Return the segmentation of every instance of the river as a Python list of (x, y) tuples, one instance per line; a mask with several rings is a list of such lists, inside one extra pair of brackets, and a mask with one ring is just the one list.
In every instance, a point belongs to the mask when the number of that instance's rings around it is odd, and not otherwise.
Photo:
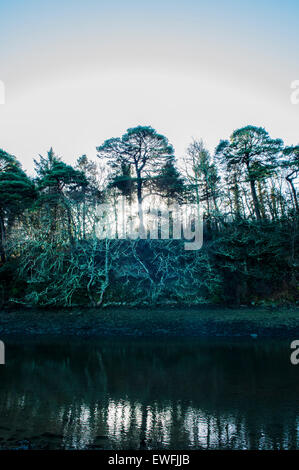
[(6, 339), (6, 365), (0, 365), (0, 448), (67, 449), (236, 449), (299, 449), (299, 367), (290, 364), (290, 340), (237, 340), (204, 338), (169, 339), (99, 338), (95, 339), (53, 338), (33, 338), (25, 340), (16, 337)]

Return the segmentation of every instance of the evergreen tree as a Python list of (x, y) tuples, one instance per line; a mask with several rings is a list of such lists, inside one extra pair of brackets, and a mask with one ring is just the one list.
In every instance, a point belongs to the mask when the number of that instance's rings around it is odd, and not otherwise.
[(281, 139), (271, 139), (264, 128), (252, 126), (246, 126), (233, 132), (229, 141), (221, 141), (216, 150), (216, 155), (221, 158), (226, 165), (228, 170), (236, 166), (240, 168), (244, 173), (245, 179), (249, 182), (256, 220), (261, 220), (261, 209), (256, 188), (256, 183), (262, 179), (277, 167), (277, 159), (283, 148), (283, 143)]
[(299, 213), (299, 209), (297, 193), (294, 181), (298, 178), (299, 172), (299, 146), (291, 146), (284, 149), (284, 156), (288, 157), (288, 159), (282, 162), (282, 168), (285, 168), (287, 171), (286, 179), (291, 189), (294, 205), (297, 214)]
[(15, 157), (0, 149), (0, 253), (1, 261), (4, 262), (6, 257), (5, 248), (6, 237), (16, 219), (21, 216), (25, 209), (31, 205), (36, 196), (36, 192), (34, 184), (27, 176), (22, 169), (20, 164)]
[(71, 166), (65, 163), (55, 155), (51, 147), (46, 157), (40, 156), (40, 161), (35, 161), (35, 166), (37, 175), (37, 186), (39, 190), (38, 206), (46, 208), (46, 217), (50, 226), (49, 231), (50, 239), (54, 239), (59, 232), (65, 239), (63, 230), (60, 230), (59, 225), (66, 225), (69, 241), (73, 241), (73, 231), (74, 226), (72, 218), (71, 197), (72, 193), (77, 190), (86, 187), (88, 183), (83, 172), (75, 169)]
[(216, 166), (211, 160), (211, 156), (201, 140), (194, 140), (187, 149), (187, 154), (185, 158), (185, 171), (188, 184), (189, 196), (192, 202), (196, 202), (199, 206), (204, 205), (205, 211), (204, 215), (210, 226), (212, 211), (218, 213), (217, 199), (218, 197), (218, 185), (220, 181)]
[(133, 177), (136, 184), (136, 193), (139, 211), (140, 231), (144, 231), (143, 212), (142, 206), (143, 200), (143, 189), (146, 184), (159, 174), (161, 167), (168, 162), (174, 161), (174, 151), (168, 140), (165, 136), (158, 134), (151, 126), (140, 126), (128, 129), (126, 133), (120, 138), (113, 138), (105, 141), (103, 145), (97, 147), (98, 155), (101, 158), (107, 158), (109, 166), (120, 174), (124, 169), (129, 167), (134, 173)]

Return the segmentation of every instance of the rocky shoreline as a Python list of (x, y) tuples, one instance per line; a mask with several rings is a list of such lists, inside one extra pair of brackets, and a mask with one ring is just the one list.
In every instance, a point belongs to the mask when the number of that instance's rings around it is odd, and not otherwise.
[(0, 338), (11, 335), (34, 336), (44, 335), (59, 336), (125, 336), (148, 337), (156, 336), (187, 337), (217, 336), (224, 337), (299, 337), (299, 307), (278, 307), (274, 309), (255, 307), (257, 308), (225, 308), (206, 306), (187, 307), (136, 308), (76, 309), (54, 310), (0, 310)]

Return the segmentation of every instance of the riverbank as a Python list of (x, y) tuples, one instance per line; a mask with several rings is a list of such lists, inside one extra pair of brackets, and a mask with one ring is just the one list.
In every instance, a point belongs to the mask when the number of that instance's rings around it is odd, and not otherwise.
[(262, 337), (299, 337), (299, 307), (253, 308), (225, 308), (204, 306), (188, 307), (169, 307), (157, 308), (152, 310), (148, 308), (126, 308), (84, 309), (46, 310), (6, 310), (0, 311), (0, 336), (15, 335), (33, 335), (104, 336), (132, 336), (143, 337), (160, 336), (181, 337), (188, 336), (197, 337), (208, 336), (241, 337), (255, 336)]

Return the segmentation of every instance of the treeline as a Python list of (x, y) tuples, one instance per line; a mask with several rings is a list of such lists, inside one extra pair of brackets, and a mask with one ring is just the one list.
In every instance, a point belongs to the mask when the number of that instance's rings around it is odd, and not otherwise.
[[(153, 305), (159, 303), (219, 303), (223, 304), (290, 303), (298, 300), (298, 199), (296, 186), (299, 173), (299, 146), (285, 146), (281, 139), (272, 139), (264, 128), (249, 126), (234, 131), (228, 140), (221, 141), (212, 156), (201, 141), (195, 140), (189, 145), (185, 156), (176, 161), (173, 148), (166, 137), (157, 133), (153, 128), (140, 126), (128, 130), (122, 137), (109, 139), (97, 148), (98, 162), (93, 162), (84, 155), (79, 158), (74, 166), (68, 165), (50, 149), (47, 155), (34, 160), (36, 177), (31, 178), (23, 171), (17, 158), (0, 149), (0, 303), (12, 305), (67, 306), (83, 305), (100, 306), (110, 304)], [(119, 222), (117, 208), (121, 199), (131, 208), (131, 222), (146, 234), (149, 210), (154, 207), (158, 210), (175, 204), (182, 206), (196, 204), (203, 210), (204, 242), (201, 250), (185, 251), (183, 240), (169, 239), (153, 240), (146, 236), (133, 239), (121, 239), (118, 235)], [(107, 203), (111, 209), (109, 214), (99, 213), (99, 207)], [(109, 224), (113, 225), (116, 236), (111, 238)], [(99, 226), (104, 236), (98, 236)]]

